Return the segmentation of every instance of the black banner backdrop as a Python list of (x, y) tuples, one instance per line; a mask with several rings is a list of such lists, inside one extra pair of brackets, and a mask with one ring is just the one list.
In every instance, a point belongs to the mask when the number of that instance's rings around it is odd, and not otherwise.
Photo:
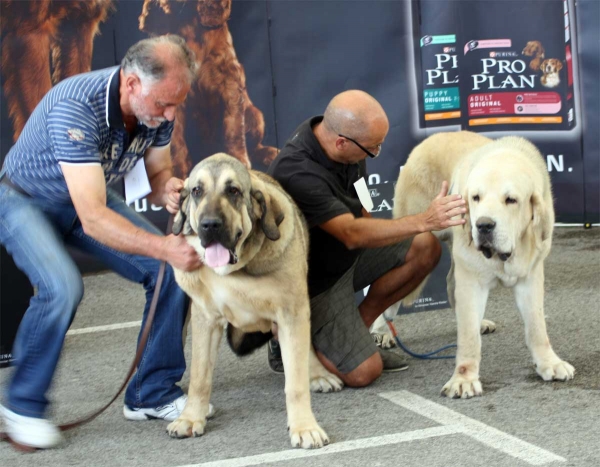
[[(184, 176), (192, 165), (214, 152), (225, 151), (239, 158), (248, 157), (255, 169), (265, 170), (276, 148), (281, 146), (300, 122), (323, 111), (332, 96), (346, 89), (363, 89), (379, 99), (388, 114), (391, 126), (381, 157), (369, 163), (369, 183), (374, 201), (374, 216), (391, 216), (393, 184), (412, 147), (432, 133), (466, 128), (495, 137), (516, 133), (532, 140), (545, 155), (554, 187), (557, 222), (582, 224), (600, 222), (600, 164), (598, 134), (599, 4), (596, 0), (579, 0), (576, 11), (573, 0), (526, 0), (412, 1), (356, 0), (298, 1), (233, 0), (230, 17), (206, 18), (195, 0), (158, 0), (20, 1), (0, 0), (3, 50), (0, 156), (3, 161), (19, 128), (19, 118), (27, 117), (27, 109), (15, 110), (15, 98), (24, 97), (30, 109), (43, 94), (42, 88), (54, 71), (55, 81), (72, 73), (117, 65), (130, 44), (151, 34), (188, 32), (187, 37), (201, 61), (202, 74), (179, 117), (173, 143), (176, 170)], [(9, 360), (13, 335), (32, 289), (17, 283), (18, 271), (3, 250), (0, 322), (3, 328), (0, 355)], [(541, 122), (502, 120), (503, 125), (470, 125), (469, 107), (475, 93), (492, 104), (509, 97), (547, 113), (533, 115)], [(447, 252), (415, 310), (445, 308), (445, 277), (448, 266)], [(542, 71), (530, 69), (530, 62), (542, 55), (524, 50), (530, 41), (539, 41), (545, 50), (544, 59), (557, 59), (559, 85), (552, 90), (541, 84)], [(88, 60), (84, 54), (78, 69), (58, 72), (60, 53), (65, 53), (70, 41), (82, 50), (94, 50)], [(61, 15), (56, 36), (24, 37), (22, 24), (38, 22), (36, 34), (43, 35), (43, 21), (53, 21)], [(143, 199), (133, 205), (163, 229), (166, 224), (166, 212)], [(214, 83), (206, 83), (206, 76), (218, 69), (211, 57), (230, 55), (233, 73), (218, 75)], [(14, 71), (30, 73), (40, 69), (37, 93), (20, 87)], [(485, 112), (505, 112), (509, 107), (515, 111), (510, 115), (485, 115), (491, 118), (526, 117), (512, 103), (485, 107)], [(240, 93), (232, 100), (218, 90), (225, 83), (237, 83)], [(82, 269), (98, 269), (98, 265), (78, 256)], [(233, 135), (242, 135), (243, 144), (235, 146)], [(99, 35), (81, 34), (98, 26)], [(35, 14), (47, 7), (45, 19)], [(33, 50), (15, 49), (31, 43)], [(532, 18), (541, 16), (547, 19), (544, 24)], [(480, 89), (473, 89), (474, 80), (479, 80)]]

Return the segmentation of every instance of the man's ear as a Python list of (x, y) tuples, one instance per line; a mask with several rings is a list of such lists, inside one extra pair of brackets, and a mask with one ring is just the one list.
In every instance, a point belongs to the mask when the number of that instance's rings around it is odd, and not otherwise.
[(262, 191), (257, 189), (252, 189), (251, 194), (253, 199), (253, 203), (256, 202), (260, 208), (260, 222), (262, 230), (268, 239), (275, 241), (280, 238), (280, 232), (278, 228), (284, 218), (284, 214), (276, 200), (269, 196), (266, 198)]
[(173, 224), (172, 233), (176, 235), (183, 233), (183, 235), (191, 235), (193, 232), (189, 219), (191, 202), (190, 201), (190, 191), (188, 188), (188, 180), (185, 181), (184, 188), (180, 191), (179, 211), (176, 213)]

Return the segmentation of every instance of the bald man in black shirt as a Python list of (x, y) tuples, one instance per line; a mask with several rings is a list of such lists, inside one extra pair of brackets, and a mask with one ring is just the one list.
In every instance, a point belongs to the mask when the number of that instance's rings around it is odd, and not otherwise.
[[(457, 195), (447, 196), (448, 186), (445, 181), (439, 194), (424, 213), (393, 220), (372, 218), (361, 204), (354, 184), (367, 177), (365, 158), (378, 156), (389, 129), (388, 119), (381, 105), (369, 94), (355, 89), (336, 95), (326, 108), (324, 115), (311, 118), (299, 126), (269, 168), (269, 172), (293, 198), (305, 216), (309, 226), (310, 240), (308, 282), (311, 301), (311, 335), (318, 357), (328, 370), (339, 376), (347, 386), (360, 387), (370, 384), (385, 370), (398, 371), (407, 367), (396, 354), (378, 350), (369, 333), (369, 327), (387, 308), (407, 295), (436, 267), (441, 255), (441, 244), (431, 232), (464, 223), (462, 218), (453, 219), (466, 211), (465, 202)], [(354, 293), (370, 285), (369, 292), (359, 306), (355, 304)]]

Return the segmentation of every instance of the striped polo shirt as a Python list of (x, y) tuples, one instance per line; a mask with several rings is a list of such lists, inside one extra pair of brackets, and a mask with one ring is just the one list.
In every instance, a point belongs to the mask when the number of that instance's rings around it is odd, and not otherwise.
[(120, 82), (119, 67), (112, 67), (74, 76), (61, 81), (48, 92), (33, 111), (17, 141), (6, 156), (4, 168), (10, 180), (34, 197), (47, 199), (61, 203), (70, 202), (70, 197), (60, 165), (65, 164), (101, 165), (107, 185), (114, 183), (130, 171), (148, 148), (169, 145), (173, 128), (173, 122), (164, 122), (157, 128), (149, 128), (140, 122), (132, 135), (126, 131), (122, 117), (120, 105), (119, 86)]

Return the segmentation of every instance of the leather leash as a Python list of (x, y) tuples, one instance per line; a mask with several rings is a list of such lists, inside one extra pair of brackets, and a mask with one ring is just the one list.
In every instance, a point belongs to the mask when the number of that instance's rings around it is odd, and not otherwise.
[[(63, 424), (57, 427), (64, 432), (83, 425), (93, 420), (105, 411), (119, 396), (125, 388), (131, 377), (136, 370), (138, 364), (141, 359), (155, 315), (158, 299), (164, 276), (166, 266), (166, 262), (162, 261), (160, 265), (154, 292), (145, 325), (142, 332), (134, 360), (133, 360), (121, 386), (117, 392), (108, 403), (99, 409), (84, 417), (75, 421)], [(36, 448), (20, 444), (14, 441), (4, 432), (0, 432), (0, 440), (8, 441), (18, 450), (25, 452), (32, 452), (38, 450)], [(167, 227), (167, 234), (172, 230), (174, 216), (170, 215)]]

